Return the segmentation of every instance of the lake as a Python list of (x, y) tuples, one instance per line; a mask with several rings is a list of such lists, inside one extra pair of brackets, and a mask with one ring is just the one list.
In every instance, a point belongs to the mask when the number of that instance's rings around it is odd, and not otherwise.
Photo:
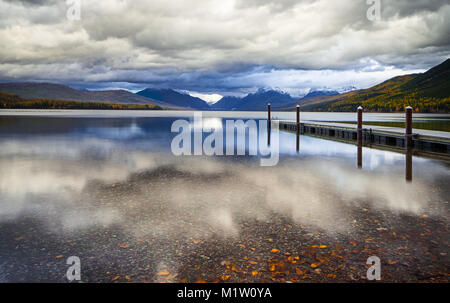
[[(449, 262), (448, 230), (450, 189), (450, 167), (448, 162), (412, 156), (412, 182), (406, 182), (406, 154), (362, 147), (362, 167), (357, 166), (358, 150), (355, 145), (300, 135), (300, 151), (296, 152), (296, 135), (271, 129), (271, 138), (278, 137), (279, 159), (275, 166), (262, 167), (260, 149), (267, 146), (267, 129), (257, 124), (266, 118), (266, 112), (203, 112), (203, 126), (222, 130), (227, 120), (255, 120), (258, 127), (258, 153), (251, 156), (247, 145), (245, 155), (211, 156), (175, 156), (170, 145), (178, 133), (170, 131), (174, 121), (183, 119), (195, 130), (192, 112), (174, 111), (71, 111), (7, 110), (0, 113), (0, 282), (66, 282), (67, 257), (76, 256), (81, 260), (81, 279), (85, 282), (240, 282), (365, 281), (369, 256), (380, 257), (383, 281), (447, 281)], [(415, 114), (416, 127), (448, 131), (449, 115)], [(302, 113), (302, 120), (355, 122), (356, 113)], [(364, 122), (386, 125), (402, 123), (403, 114), (364, 114)], [(295, 119), (295, 113), (274, 112), (273, 119)], [(231, 143), (225, 139), (223, 150)]]

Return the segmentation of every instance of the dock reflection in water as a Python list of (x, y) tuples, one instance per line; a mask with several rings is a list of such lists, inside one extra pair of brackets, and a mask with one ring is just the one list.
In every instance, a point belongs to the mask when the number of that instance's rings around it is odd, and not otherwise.
[(358, 145), (357, 148), (357, 165), (359, 169), (362, 169), (362, 145)]
[[(412, 166), (413, 168), (413, 148), (409, 147), (407, 147), (405, 153), (405, 179), (408, 183), (413, 181)], [(362, 136), (358, 135), (357, 144), (356, 143), (357, 149), (356, 155), (357, 161), (357, 168), (362, 170), (363, 166), (363, 149)], [(302, 136), (298, 130), (295, 135), (296, 139), (296, 145), (295, 149), (297, 154), (300, 153), (300, 141)], [(268, 136), (270, 136), (269, 134), (268, 132)], [(322, 139), (325, 140), (327, 139)]]
[(405, 176), (407, 182), (412, 182), (413, 178), (412, 173), (412, 165), (413, 167), (412, 155), (413, 153), (411, 148), (408, 148), (405, 155)]

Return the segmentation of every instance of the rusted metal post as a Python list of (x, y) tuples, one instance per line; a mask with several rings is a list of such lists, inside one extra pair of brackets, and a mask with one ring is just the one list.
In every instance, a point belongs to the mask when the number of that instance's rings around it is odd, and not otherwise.
[(268, 145), (270, 145), (271, 129), (271, 105), (269, 102), (268, 107), (268, 131), (267, 129), (268, 133)]
[(359, 169), (363, 168), (362, 167), (362, 144), (363, 138), (362, 138), (363, 118), (363, 109), (360, 105), (357, 109), (357, 142), (358, 146), (357, 153), (357, 164)]
[(413, 144), (412, 137), (412, 114), (413, 110), (411, 106), (407, 106), (409, 107), (406, 107), (405, 136), (406, 149), (405, 178), (407, 182), (412, 182), (412, 148)]
[(406, 138), (406, 147), (412, 147), (412, 107), (408, 106), (406, 109), (406, 130), (405, 134)]
[(363, 118), (363, 109), (360, 105), (357, 110), (357, 135), (358, 145), (362, 145), (362, 136)]
[(357, 110), (358, 117), (357, 118), (358, 122), (357, 126), (358, 130), (362, 129), (362, 123), (363, 109), (360, 105)]

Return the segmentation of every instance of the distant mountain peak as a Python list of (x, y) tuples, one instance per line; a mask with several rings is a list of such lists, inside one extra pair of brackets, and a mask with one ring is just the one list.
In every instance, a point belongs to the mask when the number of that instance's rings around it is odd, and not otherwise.
[(340, 94), (348, 92), (355, 90), (359, 89), (358, 88), (354, 86), (344, 86), (346, 87), (342, 87), (336, 90), (340, 93)]
[(276, 93), (286, 95), (288, 95), (288, 93), (284, 91), (280, 88), (276, 87), (277, 88), (265, 87), (261, 87), (263, 88), (258, 88), (258, 90), (253, 94), (256, 95), (271, 93)]
[(267, 108), (267, 104), (270, 103), (274, 105), (284, 104), (292, 102), (296, 100), (287, 93), (279, 89), (267, 88), (259, 88), (255, 93), (251, 93), (246, 96), (242, 98), (236, 97), (225, 97), (220, 100), (216, 103), (211, 106), (212, 109), (219, 110), (264, 110)]
[(322, 96), (331, 96), (338, 95), (339, 93), (338, 91), (332, 90), (310, 90), (310, 92), (306, 95), (303, 97), (306, 98)]
[(136, 93), (138, 95), (160, 101), (173, 105), (184, 108), (204, 110), (210, 109), (209, 104), (205, 101), (199, 98), (191, 96), (183, 92), (176, 91), (172, 89), (164, 88), (147, 88), (143, 90)]

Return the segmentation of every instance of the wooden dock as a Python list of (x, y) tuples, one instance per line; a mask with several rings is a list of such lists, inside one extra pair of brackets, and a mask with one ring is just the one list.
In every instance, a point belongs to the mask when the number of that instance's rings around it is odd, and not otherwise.
[[(280, 124), (278, 129), (302, 134), (349, 143), (358, 144), (358, 130), (357, 125), (343, 123), (317, 122), (307, 121), (300, 123), (300, 130), (298, 130), (298, 124), (294, 121), (276, 121)], [(407, 147), (407, 137), (404, 129), (400, 128), (377, 126), (371, 126), (361, 128), (362, 139), (362, 146), (379, 147), (392, 150), (405, 150)], [(412, 141), (411, 147), (417, 154), (428, 153), (430, 156), (443, 157), (450, 160), (450, 132), (445, 132), (414, 129), (411, 137)]]
[[(419, 129), (412, 129), (412, 109), (408, 107), (406, 110), (406, 129), (401, 128), (378, 126), (370, 126), (364, 127), (362, 117), (362, 109), (360, 106), (357, 113), (357, 122), (354, 124), (327, 122), (305, 121), (300, 121), (300, 111), (297, 107), (297, 120), (277, 120), (280, 130), (306, 135), (363, 146), (402, 152), (402, 153), (411, 152), (416, 155), (424, 156), (446, 160), (450, 160), (450, 132), (425, 130)], [(269, 124), (275, 122), (269, 119)]]

